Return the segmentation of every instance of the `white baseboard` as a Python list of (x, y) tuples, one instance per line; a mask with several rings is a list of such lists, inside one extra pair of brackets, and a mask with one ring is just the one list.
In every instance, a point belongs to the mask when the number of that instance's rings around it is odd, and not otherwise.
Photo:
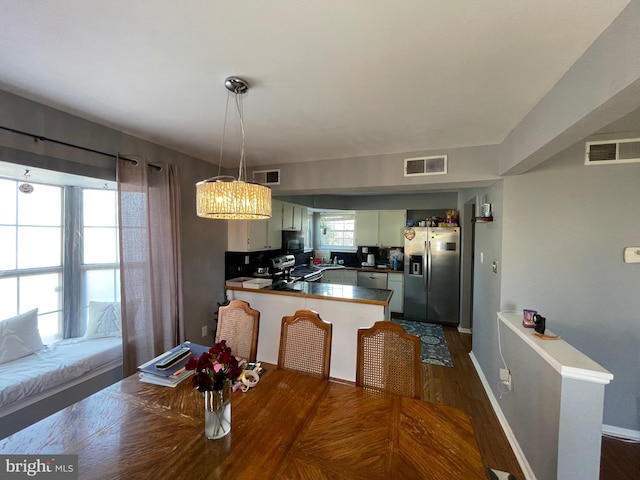
[(472, 329), (466, 328), (465, 328), (458, 326), (457, 328), (458, 332), (466, 334), (472, 334)]
[(607, 425), (603, 424), (602, 431), (604, 435), (620, 438), (622, 440), (627, 440), (640, 441), (640, 431)]
[(469, 355), (476, 371), (479, 377), (495, 413), (506, 436), (513, 450), (517, 460), (527, 480), (536, 480), (536, 477), (527, 460), (525, 455), (520, 446), (504, 415), (482, 370), (473, 352), (470, 352)]

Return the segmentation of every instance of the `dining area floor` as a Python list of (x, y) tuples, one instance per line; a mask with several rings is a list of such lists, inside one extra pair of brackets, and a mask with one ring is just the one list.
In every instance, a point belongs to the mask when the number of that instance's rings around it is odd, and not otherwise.
[[(458, 408), (470, 416), (476, 439), (485, 465), (489, 468), (511, 473), (517, 480), (526, 479), (521, 468), (493, 409), (469, 355), (472, 343), (470, 334), (460, 333), (455, 327), (443, 326), (444, 332), (454, 366), (453, 368), (427, 364), (423, 364), (423, 400)], [(640, 466), (640, 442), (627, 442), (603, 436), (600, 475), (600, 480), (614, 480), (636, 479)]]

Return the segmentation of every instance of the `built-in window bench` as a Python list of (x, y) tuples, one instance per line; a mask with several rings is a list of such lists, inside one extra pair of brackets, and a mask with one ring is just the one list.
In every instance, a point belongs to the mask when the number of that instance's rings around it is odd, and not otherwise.
[(87, 338), (68, 339), (45, 347), (37, 352), (0, 365), (0, 439), (8, 436), (23, 428), (122, 379), (122, 337)]
[[(536, 337), (532, 328), (522, 326), (523, 312), (498, 312), (498, 324), (502, 354), (511, 373), (511, 390), (507, 392), (503, 384), (501, 398), (497, 402), (519, 449), (526, 459), (524, 467), (534, 477), (540, 479), (567, 479), (598, 480), (599, 474), (604, 394), (605, 386), (614, 378), (611, 373), (562, 339), (544, 340)], [(548, 329), (545, 334), (554, 335)]]

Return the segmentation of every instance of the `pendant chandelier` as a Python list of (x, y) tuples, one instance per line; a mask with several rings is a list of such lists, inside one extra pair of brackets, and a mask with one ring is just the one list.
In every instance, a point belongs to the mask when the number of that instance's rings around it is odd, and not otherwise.
[[(196, 201), (197, 215), (200, 217), (218, 219), (266, 219), (272, 217), (271, 188), (256, 183), (246, 182), (245, 138), (242, 99), (242, 95), (248, 91), (248, 85), (246, 81), (237, 77), (228, 77), (225, 81), (226, 88), (235, 95), (235, 101), (240, 121), (241, 146), (239, 170), (237, 179), (230, 176), (217, 176), (196, 183)], [(219, 174), (222, 163), (222, 153), (224, 141), (224, 131), (226, 127), (229, 98), (228, 92), (219, 163)]]

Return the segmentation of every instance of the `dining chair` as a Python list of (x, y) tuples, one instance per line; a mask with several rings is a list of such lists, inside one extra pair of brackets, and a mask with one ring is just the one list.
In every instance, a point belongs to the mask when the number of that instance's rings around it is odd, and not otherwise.
[(420, 338), (405, 331), (401, 325), (388, 321), (378, 321), (372, 327), (358, 329), (357, 337), (356, 386), (376, 389), (399, 395), (420, 399), (422, 395), (422, 372)]
[(233, 354), (246, 359), (250, 362), (255, 362), (257, 355), (257, 348), (260, 319), (260, 312), (250, 307), (250, 304), (241, 300), (232, 300), (228, 305), (219, 307), (215, 339), (216, 344), (223, 339), (232, 350)]
[(325, 379), (329, 379), (332, 333), (332, 324), (322, 320), (317, 312), (310, 310), (298, 310), (291, 316), (283, 317), (281, 323), (281, 333), (278, 358), (278, 368), (282, 369), (293, 370)]

